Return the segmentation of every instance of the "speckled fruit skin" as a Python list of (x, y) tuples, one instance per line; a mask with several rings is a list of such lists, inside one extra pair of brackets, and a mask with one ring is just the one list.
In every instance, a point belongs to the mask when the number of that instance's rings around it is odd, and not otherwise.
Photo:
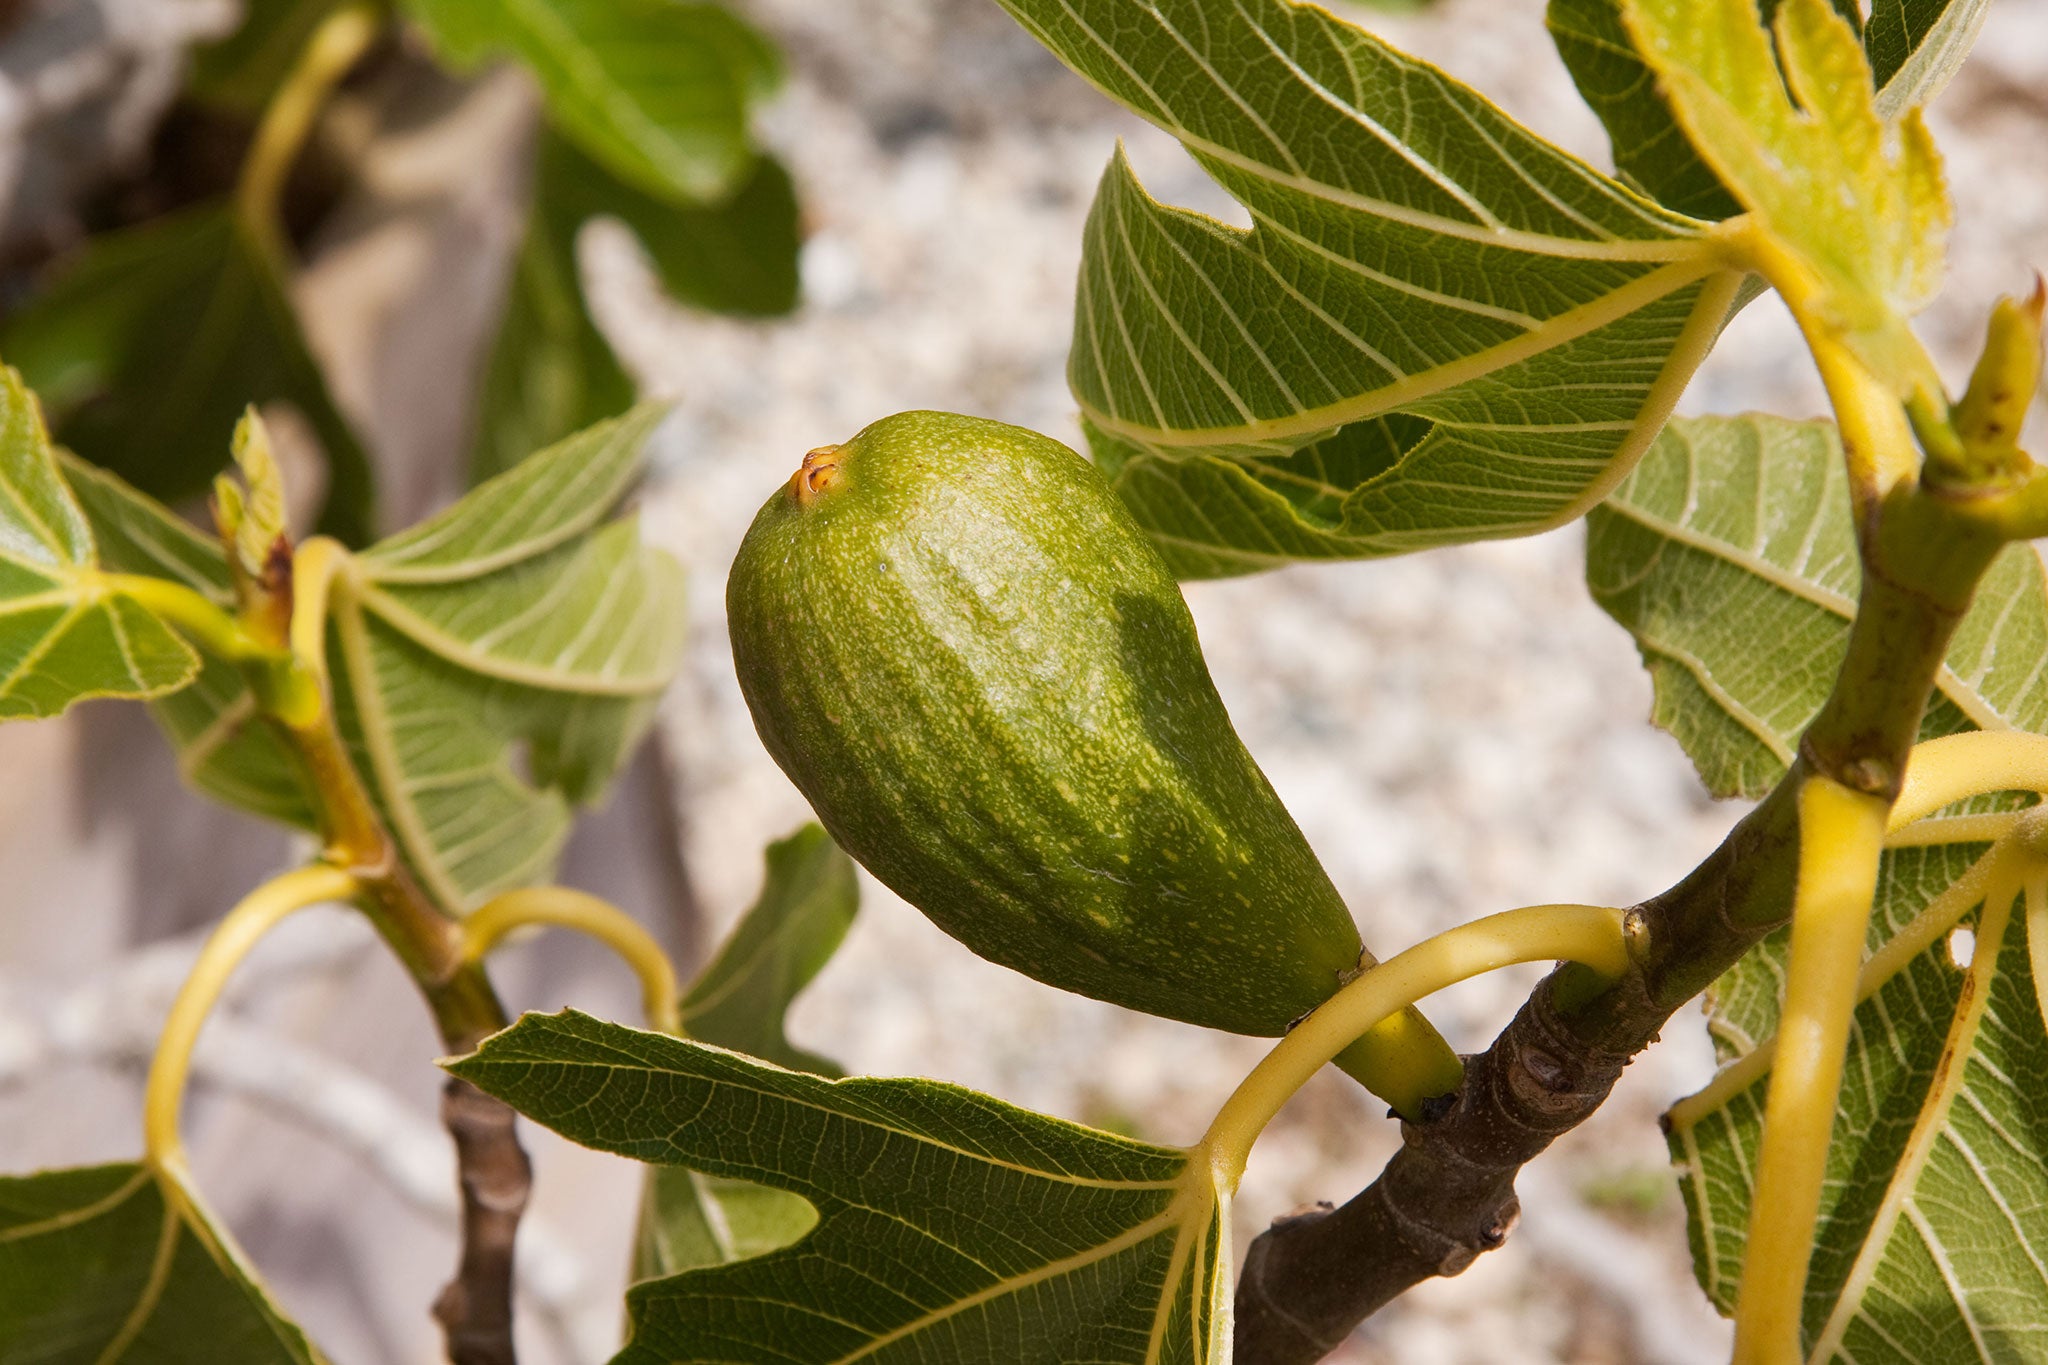
[[(910, 411), (874, 423), (837, 450), (825, 448), (761, 508), (728, 580), (728, 610), (737, 674), (763, 742), (841, 845), (885, 883), (978, 954), (1070, 991), (1151, 1013), (1240, 1033), (1275, 1035), (1327, 998), (1361, 965), (1362, 942), (1340, 896), (1232, 727), (1200, 652), (1194, 624), (1172, 575), (1098, 471), (1068, 447), (1025, 429), (946, 413)], [(1390, 1028), (1450, 1055), (1429, 1026), (1413, 1014)]]

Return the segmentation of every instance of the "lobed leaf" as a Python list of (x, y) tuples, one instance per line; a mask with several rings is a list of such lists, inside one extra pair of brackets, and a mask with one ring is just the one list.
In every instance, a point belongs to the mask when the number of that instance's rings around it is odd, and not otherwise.
[(0, 325), (0, 347), (50, 407), (58, 435), (69, 448), (161, 500), (173, 501), (208, 490), (239, 418), (250, 403), (288, 402), (312, 426), (327, 456), (329, 488), (319, 527), (351, 544), (367, 541), (374, 528), (372, 481), (367, 458), (348, 422), (335, 407), (304, 340), (276, 267), (224, 206), (206, 206), (92, 239), (29, 304)]
[(0, 1359), (49, 1365), (97, 1365), (202, 1359), (213, 1365), (321, 1365), (323, 1359), (298, 1328), (282, 1316), (229, 1241), (183, 1189), (167, 1199), (164, 1185), (140, 1164), (123, 1163), (0, 1178)]
[(668, 1036), (644, 1033), (571, 1013), (525, 1017), (449, 1069), (576, 1141), (620, 1154), (756, 1182), (801, 1196), (817, 1211), (817, 1225), (796, 1245), (755, 1258), (635, 1285), (628, 1295), (632, 1334), (616, 1365), (689, 1360), (824, 1362), (866, 1358), (1039, 1365), (1220, 1361), (1227, 1358), (1229, 1274), (1226, 1202), (1207, 1167), (1182, 1149), (1157, 1147), (1031, 1113), (957, 1087), (924, 1080), (822, 1080)]
[(87, 517), (58, 471), (37, 401), (14, 370), (0, 368), (0, 720), (54, 716), (78, 701), (99, 697), (147, 698), (164, 695), (188, 684), (199, 670), (199, 657), (177, 633), (104, 579)]
[[(834, 1062), (789, 1044), (783, 1022), (789, 1006), (836, 951), (857, 911), (858, 889), (854, 865), (819, 825), (811, 824), (768, 847), (763, 892), (691, 987), (682, 1005), (684, 1032), (699, 1040), (814, 1075), (836, 1077), (842, 1073)], [(787, 1191), (666, 1165), (649, 1168), (635, 1251), (634, 1280), (660, 1278), (698, 1267), (731, 1263), (793, 1244), (816, 1224), (816, 1212), (802, 1198)]]
[(1821, 0), (1782, 0), (1767, 32), (1752, 0), (1624, 0), (1623, 20), (1690, 144), (1778, 250), (1796, 264), (1797, 282), (1781, 271), (1774, 282), (1798, 295), (1794, 305), (1844, 338), (1870, 368), (1904, 393), (1935, 381), (1904, 320), (1932, 297), (1939, 280), (1950, 213), (1939, 158), (1916, 108), (1888, 121), (1879, 113), (1870, 64), (1853, 25)]
[(1528, 133), (1473, 91), (1319, 9), (1273, 0), (1218, 7), (1192, 0), (1005, 0), (1006, 7), (1064, 61), (1120, 102), (1172, 133), (1252, 215), (1249, 232), (1150, 199), (1119, 155), (1106, 173), (1086, 230), (1070, 376), (1097, 456), (1182, 575), (1238, 573), (1301, 558), (1377, 556), (1476, 538), (1522, 534), (1571, 520), (1597, 501), (1645, 449), (1729, 310), (1738, 280), (1713, 260), (1696, 222), (1652, 202)]
[[(1742, 208), (1687, 140), (1622, 19), (1622, 0), (1549, 0), (1545, 17), (1555, 43), (1580, 92), (1606, 126), (1619, 176), (1670, 208), (1702, 219), (1734, 217)], [(1988, 8), (1989, 0), (1888, 0), (1873, 7), (1869, 22), (1861, 25), (1863, 44), (1874, 72), (1876, 110), (1887, 119), (1932, 101), (1964, 58)], [(1861, 23), (1853, 3), (1836, 0), (1835, 9), (1853, 23)], [(1772, 0), (1764, 7), (1767, 20), (1776, 7)]]
[(755, 162), (748, 129), (749, 107), (779, 81), (780, 61), (766, 39), (727, 9), (715, 4), (664, 0), (406, 0), (406, 11), (429, 32), (442, 58), (464, 70), (496, 57), (514, 57), (537, 76), (555, 125), (621, 178), (662, 199), (720, 201), (738, 189)]
[[(1867, 949), (1898, 955), (1899, 967), (1856, 1012), (1807, 1294), (1807, 1336), (1814, 1362), (2023, 1358), (2031, 1350), (2048, 1236), (2048, 1115), (2038, 1103), (2048, 1058), (2027, 935), (2001, 915), (1980, 910), (1983, 843), (1890, 849), (1884, 856)], [(1782, 774), (1800, 734), (1826, 697), (1843, 650), (1860, 580), (1839, 445), (1831, 425), (1753, 417), (1677, 421), (1589, 523), (1588, 579), (1597, 599), (1634, 633), (1657, 686), (1657, 718), (1680, 739), (1712, 789), (1725, 794), (1759, 795)], [(1731, 1310), (1740, 1278), (1766, 1071), (1754, 1056), (1777, 1029), (1788, 935), (1780, 930), (1729, 972), (1710, 993), (1710, 1027), (1724, 1062), (1743, 1066), (1671, 1112), (1671, 1140), (1688, 1206), (1696, 1268), (1710, 1298)], [(1922, 729), (1923, 738), (1973, 728), (2048, 727), (2048, 581), (2031, 546), (2013, 546), (1995, 564), (1956, 635)], [(1968, 981), (1948, 956), (1947, 924), (1973, 909), (1979, 938)], [(2010, 801), (1986, 797), (1970, 809), (1991, 810)]]

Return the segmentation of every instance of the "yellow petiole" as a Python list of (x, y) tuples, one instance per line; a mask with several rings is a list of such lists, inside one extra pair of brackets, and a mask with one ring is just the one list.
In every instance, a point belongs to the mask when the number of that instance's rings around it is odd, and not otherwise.
[[(1988, 851), (1864, 962), (1857, 978), (1855, 1001), (1860, 1005), (1946, 934), (1983, 900), (1992, 880), (2011, 876), (2020, 859), (2013, 842), (2007, 841)], [(1672, 1105), (1667, 1115), (1672, 1125), (1679, 1128), (1694, 1126), (1760, 1079), (1772, 1068), (1778, 1044), (1774, 1035), (1720, 1069), (1706, 1087)], [(2003, 817), (2009, 823), (2018, 817), (2009, 814)], [(1888, 837), (1886, 847), (1895, 846)]]
[(146, 1082), (144, 1102), (145, 1161), (159, 1173), (182, 1177), (184, 1162), (178, 1124), (193, 1052), (202, 1028), (233, 971), (263, 937), (287, 916), (314, 904), (351, 899), (359, 889), (355, 877), (327, 864), (317, 864), (280, 875), (252, 892), (228, 912), (209, 937), (175, 999), (162, 1029)]
[(1815, 774), (1803, 781), (1798, 794), (1800, 844), (1786, 992), (1767, 1097), (1741, 1287), (1736, 1310), (1735, 1365), (1785, 1365), (1800, 1358), (1801, 1309), (1842, 1069), (1889, 808), (1886, 801)]
[(2048, 736), (2018, 731), (1978, 731), (1935, 739), (1915, 746), (1909, 757), (1902, 790), (1893, 807), (1887, 826), (1896, 831), (1960, 800), (1989, 793), (2007, 791), (2048, 792)]
[(1339, 991), (1286, 1036), (1241, 1083), (1219, 1111), (1201, 1145), (1222, 1190), (1236, 1189), (1252, 1144), (1288, 1099), (1323, 1066), (1373, 1027), (1431, 993), (1497, 968), (1529, 961), (1571, 960), (1614, 978), (1625, 972), (1630, 959), (1623, 910), (1582, 905), (1541, 905), (1503, 912), (1445, 931), (1373, 967)]
[(665, 1033), (680, 1034), (680, 991), (674, 967), (666, 953), (645, 928), (621, 910), (597, 897), (561, 886), (519, 888), (497, 896), (462, 921), (464, 957), (479, 962), (505, 934), (521, 927), (539, 925), (573, 930), (601, 942), (614, 951), (636, 974), (642, 986), (643, 1008), (650, 1026)]

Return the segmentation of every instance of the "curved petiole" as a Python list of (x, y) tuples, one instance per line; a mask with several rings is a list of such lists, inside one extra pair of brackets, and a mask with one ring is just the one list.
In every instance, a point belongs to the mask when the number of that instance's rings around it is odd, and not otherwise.
[(261, 939), (292, 913), (315, 904), (352, 899), (360, 888), (355, 876), (327, 864), (315, 864), (280, 875), (255, 890), (234, 906), (211, 933), (174, 1001), (162, 1029), (146, 1081), (144, 1107), (145, 1162), (157, 1173), (183, 1180), (184, 1160), (179, 1123), (192, 1055), (204, 1023), (216, 1005), (230, 975)]
[(287, 246), (279, 218), (279, 205), (288, 175), (332, 90), (373, 44), (383, 25), (376, 4), (353, 2), (322, 19), (301, 52), (296, 65), (268, 105), (257, 128), (234, 193), (235, 211), (243, 226), (277, 266), (287, 259)]
[(2019, 731), (1977, 731), (1929, 740), (1914, 747), (1909, 755), (1903, 786), (1887, 823), (1894, 832), (1958, 801), (1985, 794), (2008, 791), (2048, 792), (2048, 736)]
[(1768, 1090), (1741, 1284), (1735, 1317), (1734, 1365), (1779, 1365), (1799, 1359), (1801, 1310), (1844, 1059), (1890, 803), (1882, 797), (1853, 790), (1821, 774), (1805, 778), (1798, 791), (1799, 855), (1785, 998)]
[(2011, 832), (2023, 813), (2018, 810), (1920, 819), (1907, 825), (1888, 829), (1883, 843), (1886, 849), (1944, 846), (1958, 844), (1998, 841)]
[(1575, 904), (1534, 906), (1498, 913), (1440, 933), (1373, 967), (1339, 991), (1286, 1036), (1239, 1085), (1219, 1111), (1201, 1144), (1221, 1189), (1236, 1189), (1253, 1143), (1287, 1100), (1323, 1066), (1374, 1026), (1434, 992), (1483, 973), (1522, 962), (1564, 960), (1578, 961), (1611, 978), (1624, 974), (1630, 962), (1630, 947), (1624, 910)]
[(506, 933), (525, 926), (544, 926), (574, 930), (609, 946), (634, 972), (641, 982), (644, 1010), (651, 1028), (680, 1035), (680, 992), (676, 973), (669, 957), (648, 931), (622, 910), (597, 897), (563, 886), (518, 888), (501, 894), (462, 920), (463, 954), (467, 961), (479, 962)]
[(327, 676), (326, 653), (326, 626), (333, 583), (351, 559), (348, 550), (338, 542), (325, 536), (313, 536), (300, 544), (293, 558), (293, 602), (289, 642), (293, 655), (324, 684)]

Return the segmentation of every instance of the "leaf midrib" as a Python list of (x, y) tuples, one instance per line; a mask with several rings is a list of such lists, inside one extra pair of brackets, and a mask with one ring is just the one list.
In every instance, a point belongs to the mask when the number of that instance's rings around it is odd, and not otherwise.
[(361, 606), (419, 646), (470, 673), (548, 691), (602, 697), (638, 697), (661, 691), (668, 683), (668, 672), (612, 674), (582, 673), (524, 663), (476, 649), (368, 581), (353, 585)]
[(1443, 365), (1339, 401), (1277, 418), (1257, 419), (1235, 426), (1194, 428), (1144, 425), (1111, 415), (1094, 402), (1076, 395), (1084, 416), (1102, 430), (1138, 445), (1166, 445), (1180, 449), (1243, 444), (1247, 441), (1309, 437), (1405, 407), (1577, 339), (1713, 275), (1734, 275), (1710, 260), (1677, 261), (1640, 276), (1590, 302), (1555, 315), (1525, 333)]
[[(1657, 534), (1746, 571), (1794, 597), (1822, 609), (1848, 622), (1857, 612), (1854, 601), (1733, 544), (1716, 539), (1669, 520), (1622, 498), (1611, 498), (1601, 505)], [(2011, 722), (1977, 689), (1971, 686), (1944, 663), (1938, 671), (1935, 687), (1981, 730), (2012, 729)]]

